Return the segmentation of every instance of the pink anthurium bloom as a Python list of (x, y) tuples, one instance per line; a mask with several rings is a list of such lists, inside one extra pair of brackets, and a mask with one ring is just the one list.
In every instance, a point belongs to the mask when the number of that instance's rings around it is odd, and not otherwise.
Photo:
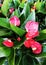
[(28, 21), (25, 26), (25, 28), (27, 32), (30, 32), (30, 34), (33, 34), (37, 32), (38, 30), (38, 22)]
[(20, 26), (20, 21), (18, 17), (16, 16), (12, 16), (10, 19), (10, 24), (13, 24), (15, 26)]

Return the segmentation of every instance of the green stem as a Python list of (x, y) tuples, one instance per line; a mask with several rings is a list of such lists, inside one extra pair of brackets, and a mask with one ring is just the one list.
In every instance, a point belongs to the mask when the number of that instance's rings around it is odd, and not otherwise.
[(15, 65), (15, 49), (13, 49), (9, 57), (8, 58), (8, 65)]
[(12, 65), (15, 65), (15, 54), (16, 56), (15, 52), (15, 48), (14, 50), (14, 64)]

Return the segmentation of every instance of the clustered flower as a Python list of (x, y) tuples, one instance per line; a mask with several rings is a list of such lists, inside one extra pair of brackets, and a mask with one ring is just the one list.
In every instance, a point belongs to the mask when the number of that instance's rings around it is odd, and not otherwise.
[(33, 53), (36, 54), (37, 54), (41, 53), (42, 49), (42, 45), (38, 42), (35, 41), (34, 38), (39, 35), (38, 26), (38, 22), (28, 21), (25, 26), (26, 32), (27, 30), (26, 36), (25, 34), (26, 39), (24, 43), (24, 46), (28, 48), (31, 48)]
[[(26, 32), (27, 30), (26, 36), (25, 34), (26, 40), (24, 42), (24, 46), (28, 48), (31, 48), (33, 53), (36, 54), (37, 54), (41, 53), (42, 49), (42, 45), (38, 42), (34, 40), (35, 37), (39, 35), (38, 26), (38, 22), (28, 21), (25, 26)], [(10, 23), (11, 24), (15, 26), (20, 26), (20, 21), (18, 17), (16, 16), (12, 16), (9, 21)], [(11, 40), (7, 38), (7, 40), (6, 38), (3, 42), (3, 44), (8, 47), (13, 47), (14, 45), (14, 44)], [(18, 36), (17, 41), (20, 41), (22, 39), (19, 37)]]

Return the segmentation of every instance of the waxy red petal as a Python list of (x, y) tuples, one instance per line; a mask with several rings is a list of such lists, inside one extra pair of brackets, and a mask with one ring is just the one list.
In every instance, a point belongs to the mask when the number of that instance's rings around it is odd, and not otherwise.
[(8, 39), (3, 41), (3, 45), (5, 45), (7, 47), (13, 47), (14, 43), (10, 40)]
[(27, 39), (24, 43), (24, 46), (28, 48), (32, 48), (32, 52), (35, 54), (40, 54), (42, 50), (42, 45), (38, 42), (34, 41), (36, 40), (31, 39)]
[(25, 39), (30, 39), (35, 37), (39, 35), (39, 32), (36, 32), (32, 34), (29, 32), (27, 32), (25, 36), (27, 38)]
[(25, 39), (24, 45), (25, 47), (30, 48), (30, 41), (31, 43), (30, 39), (26, 40)]

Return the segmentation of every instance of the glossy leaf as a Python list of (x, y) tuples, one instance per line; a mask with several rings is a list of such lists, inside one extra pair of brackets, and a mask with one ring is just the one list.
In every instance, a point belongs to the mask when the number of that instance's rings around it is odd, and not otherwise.
[(34, 58), (30, 57), (32, 56), (27, 55), (25, 56), (23, 56), (23, 60), (22, 61), (23, 63), (21, 64), (26, 65), (40, 65), (38, 61)]
[(30, 13), (30, 7), (28, 3), (26, 3), (22, 11), (21, 16), (23, 13), (26, 19)]
[(0, 30), (0, 36), (7, 36), (12, 34), (12, 32), (8, 31), (10, 32), (8, 32), (4, 30)]
[(0, 57), (8, 57), (10, 55), (11, 51), (11, 49), (6, 47), (0, 47)]
[(12, 48), (13, 53), (12, 51), (10, 55), (8, 58), (9, 65), (15, 65), (15, 58), (14, 54), (15, 54), (14, 50)]
[(21, 26), (21, 28), (25, 29), (23, 28), (25, 28), (25, 24), (29, 21), (32, 20), (30, 21), (35, 21), (35, 11), (32, 11), (30, 14)]
[(5, 18), (0, 18), (0, 26), (2, 26), (2, 27), (10, 29), (10, 25), (7, 19)]
[(27, 31), (23, 30), (20, 28), (13, 25), (11, 25), (11, 29), (17, 34), (20, 36), (23, 36), (26, 32)]
[(13, 1), (11, 0), (4, 0), (3, 4), (1, 8), (2, 12), (6, 17), (8, 12), (9, 7), (9, 3)]
[(38, 41), (40, 41), (46, 39), (46, 29), (42, 30), (41, 29), (39, 36), (35, 39)]
[(17, 8), (12, 14), (11, 16), (15, 16), (19, 17), (20, 15), (19, 11), (18, 10)]
[(4, 57), (2, 58), (0, 58), (0, 65), (3, 65), (5, 61), (6, 58)]

